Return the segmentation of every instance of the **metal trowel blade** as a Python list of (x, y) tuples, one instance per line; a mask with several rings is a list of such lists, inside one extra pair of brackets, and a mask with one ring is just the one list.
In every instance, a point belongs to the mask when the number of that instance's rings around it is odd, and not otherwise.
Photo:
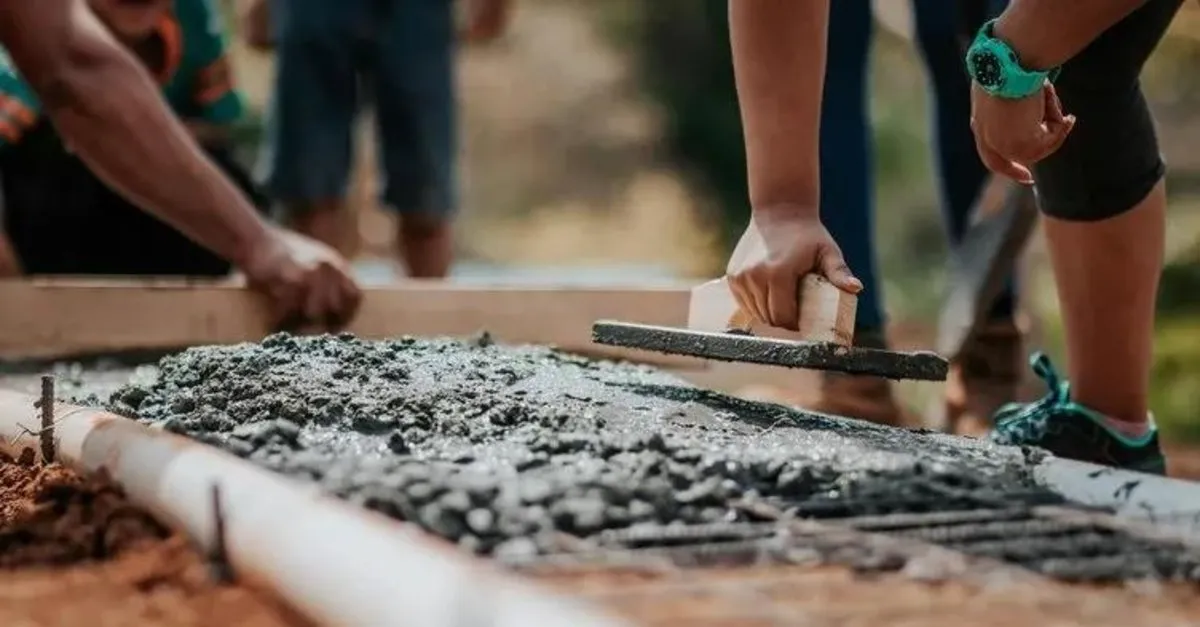
[(600, 344), (723, 361), (833, 371), (850, 374), (878, 376), (896, 380), (903, 379), (942, 381), (947, 377), (949, 363), (939, 355), (929, 352), (903, 352), (851, 347), (829, 342), (807, 342), (755, 336), (744, 333), (714, 332), (602, 320), (593, 325), (592, 340)]

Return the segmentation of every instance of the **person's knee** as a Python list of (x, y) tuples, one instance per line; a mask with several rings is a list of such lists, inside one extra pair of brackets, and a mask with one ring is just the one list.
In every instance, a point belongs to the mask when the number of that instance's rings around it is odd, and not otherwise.
[(451, 221), (446, 215), (432, 212), (411, 212), (400, 215), (398, 223), (398, 229), (401, 236), (407, 240), (429, 240), (443, 238), (451, 232)]
[(455, 175), (455, 163), (449, 151), (444, 149), (443, 143), (431, 142), (427, 137), (425, 142), (407, 146), (386, 140), (383, 147), (384, 153), (386, 184), (382, 199), (386, 207), (399, 214), (401, 234), (406, 237), (423, 238), (435, 237), (447, 232), (458, 206), (458, 193)]
[(264, 159), (265, 172), (262, 177), (266, 190), (271, 197), (289, 206), (299, 207), (315, 204), (326, 204), (343, 199), (347, 192), (351, 162), (349, 132), (347, 128), (344, 138), (340, 128), (331, 128), (332, 121), (318, 122), (297, 122), (280, 131), (289, 135), (308, 133), (308, 139), (282, 138), (272, 144)]
[(1152, 116), (1139, 85), (1139, 76), (1145, 62), (1165, 32), (1180, 4), (1180, 0), (1151, 0), (1107, 31), (1064, 66), (1055, 84), (1065, 112), (1076, 116), (1076, 126), (1061, 148), (1033, 168), (1042, 211), (1058, 219), (1078, 221), (1098, 221), (1117, 216), (1135, 207), (1145, 199), (1164, 176), (1165, 165), (1160, 154)]
[(1044, 214), (1063, 220), (1080, 221), (1099, 221), (1117, 216), (1133, 208), (1145, 198), (1165, 175), (1165, 164), (1161, 156), (1150, 110), (1139, 88), (1117, 80), (1107, 83), (1102, 79), (1089, 80), (1085, 83), (1063, 83), (1059, 91), (1065, 111), (1077, 115), (1076, 126), (1060, 149), (1033, 167), (1039, 205)]

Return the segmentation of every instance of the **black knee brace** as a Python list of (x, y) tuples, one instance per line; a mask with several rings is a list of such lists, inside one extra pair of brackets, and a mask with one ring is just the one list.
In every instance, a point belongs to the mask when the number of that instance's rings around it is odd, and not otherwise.
[(1042, 212), (1063, 220), (1096, 221), (1116, 216), (1132, 208), (1146, 197), (1164, 175), (1165, 165), (1160, 154), (1152, 118), (1140, 87), (1139, 76), (1145, 62), (1159, 42), (1183, 0), (1151, 0), (1104, 33), (1079, 54), (1065, 64), (1055, 84), (1065, 112), (1077, 116), (1076, 126), (1061, 148), (1033, 168)]

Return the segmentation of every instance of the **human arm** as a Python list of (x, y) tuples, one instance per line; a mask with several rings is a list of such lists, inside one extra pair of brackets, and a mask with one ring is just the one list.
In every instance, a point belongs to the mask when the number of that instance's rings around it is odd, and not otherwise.
[(729, 285), (740, 306), (757, 320), (775, 327), (796, 330), (798, 319), (798, 286), (803, 275), (818, 271), (841, 289), (857, 294), (863, 287), (844, 262), (842, 253), (820, 221), (819, 152), (820, 113), (824, 79), (829, 0), (729, 0), (729, 18), (734, 68), (746, 150), (752, 219), (728, 263), (726, 272)]
[(125, 49), (116, 43), (81, 0), (0, 0), (0, 36), (18, 68), (39, 96), (44, 110), (71, 149), (108, 183), (124, 195), (240, 267), (250, 264), (254, 251), (270, 243), (270, 228), (209, 161), (166, 106), (149, 76)]
[(755, 211), (784, 206), (808, 218), (817, 219), (819, 204), (819, 131), (821, 102), (823, 91), (829, 1), (756, 0), (751, 2), (730, 0), (729, 17), (734, 69), (746, 151), (750, 200)]
[[(1026, 184), (1033, 184), (1031, 166), (1059, 150), (1076, 123), (1074, 117), (1064, 112), (1053, 86), (1046, 82), (1042, 91), (1024, 99), (1003, 99), (989, 94), (977, 84), (972, 84), (973, 125), (981, 158), (990, 170)], [(1145, 4), (1145, 0), (1099, 0), (1088, 4), (1088, 11), (1073, 10), (1071, 4), (1028, 0), (1013, 0), (994, 24), (992, 35), (1013, 49), (1023, 69), (1045, 71), (1066, 64), (1105, 32)]]
[(105, 181), (126, 197), (244, 270), (250, 282), (270, 295), (281, 317), (300, 314), (338, 324), (354, 313), (361, 295), (347, 271), (345, 261), (321, 245), (291, 237), (268, 225), (230, 181), (205, 156), (180, 122), (171, 114), (156, 87), (138, 62), (116, 43), (81, 0), (0, 0), (0, 38), (19, 70), (32, 87), (65, 142)]
[(1088, 0), (1085, 11), (1076, 3), (1039, 0), (1011, 0), (994, 25), (994, 35), (1005, 42), (1018, 54), (1022, 66), (1028, 70), (1046, 70), (1060, 66), (1079, 53), (1104, 32), (1144, 4), (1147, 0)]

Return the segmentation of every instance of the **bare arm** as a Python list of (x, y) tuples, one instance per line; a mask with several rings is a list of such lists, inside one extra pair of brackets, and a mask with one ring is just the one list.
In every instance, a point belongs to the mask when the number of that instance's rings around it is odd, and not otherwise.
[(1146, 0), (1089, 0), (1085, 3), (1079, 3), (1049, 0), (1012, 0), (995, 25), (995, 35), (1006, 42), (1019, 54), (1022, 65), (1029, 69), (1047, 69), (1060, 66), (1080, 52), (1105, 31), (1144, 4)]
[(729, 11), (734, 67), (747, 154), (750, 196), (754, 209), (790, 206), (816, 219), (819, 205), (819, 124), (824, 77), (829, 0), (730, 0)]
[(107, 32), (81, 0), (0, 0), (0, 41), (7, 48), (20, 72), (36, 91), (45, 109), (67, 144), (105, 181), (141, 206), (240, 267), (245, 267), (254, 253), (272, 241), (270, 229), (241, 194), (204, 155), (181, 123), (172, 115), (147, 73)]

